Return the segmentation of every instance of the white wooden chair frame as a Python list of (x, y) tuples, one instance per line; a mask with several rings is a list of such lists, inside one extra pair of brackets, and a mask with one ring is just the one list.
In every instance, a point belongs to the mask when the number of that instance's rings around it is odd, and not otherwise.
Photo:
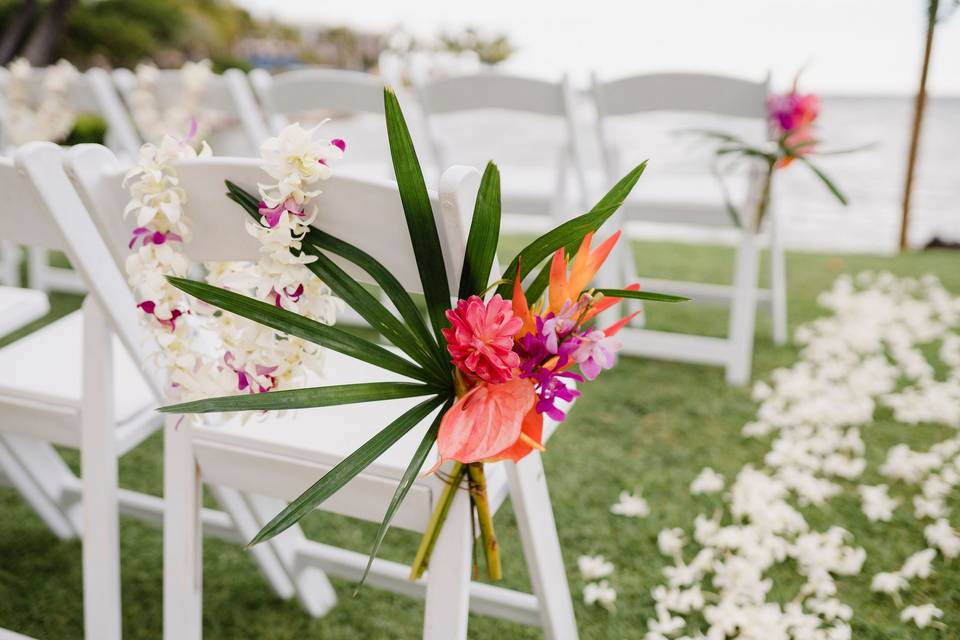
[[(84, 637), (113, 640), (120, 638), (120, 606), (118, 512), (159, 525), (166, 505), (159, 497), (117, 488), (117, 459), (159, 428), (161, 420), (152, 403), (122, 425), (114, 419), (113, 349), (126, 349), (138, 363), (146, 359), (134, 301), (119, 267), (63, 169), (63, 150), (50, 143), (32, 143), (18, 150), (12, 167), (0, 159), (0, 171), (23, 181), (16, 189), (29, 194), (28, 210), (36, 215), (13, 226), (3, 221), (15, 240), (65, 252), (91, 291), (83, 303), (82, 394), (78, 407), (50, 403), (40, 398), (0, 394), (0, 466), (7, 482), (13, 485), (56, 536), (64, 540), (83, 535)], [(326, 593), (315, 586), (327, 582), (321, 571), (293, 566), (292, 540), (280, 540), (252, 551), (252, 557), (279, 598), (298, 597), (312, 616), (323, 615), (327, 606)], [(210, 486), (213, 495), (224, 510), (203, 509), (200, 516), (209, 535), (244, 544), (264, 524), (253, 513), (275, 508), (275, 502), (243, 495), (230, 488)], [(78, 448), (81, 452), (81, 477), (75, 477), (50, 444)], [(163, 386), (156, 371), (143, 372), (157, 399)], [(112, 153), (96, 144), (94, 148), (108, 153), (118, 173), (122, 173)], [(37, 353), (39, 361), (51, 354)]]
[[(720, 338), (649, 330), (631, 326), (619, 333), (626, 354), (723, 366), (729, 383), (744, 384), (750, 379), (756, 316), (758, 302), (772, 310), (774, 343), (783, 345), (787, 339), (787, 315), (785, 261), (775, 208), (772, 202), (767, 212), (766, 229), (757, 236), (750, 230), (752, 220), (745, 220), (746, 228), (738, 231), (732, 286), (637, 277), (633, 253), (628, 242), (615, 259), (621, 270), (619, 280), (639, 281), (647, 288), (689, 296), (697, 302), (730, 305), (728, 338)], [(597, 114), (596, 125), (608, 182), (619, 178), (619, 152), (609, 132), (607, 118), (653, 112), (696, 112), (766, 120), (766, 100), (769, 90), (769, 79), (759, 82), (714, 75), (679, 73), (666, 73), (635, 76), (604, 83), (593, 77), (592, 92)], [(636, 211), (636, 205), (628, 200), (610, 224), (624, 226), (626, 218), (663, 223), (716, 226), (729, 226), (729, 216), (722, 201), (706, 208), (689, 203), (678, 203), (676, 207), (659, 206), (657, 211)], [(758, 288), (759, 252), (765, 239), (768, 244), (771, 287), (767, 290)], [(752, 171), (746, 203), (737, 203), (742, 213), (749, 215), (755, 211), (762, 176)], [(635, 191), (642, 194), (643, 179)]]
[[(532, 198), (512, 195), (509, 182), (502, 184), (503, 224), (505, 230), (528, 230), (531, 217), (552, 226), (571, 216), (575, 208), (585, 206), (588, 194), (579, 129), (576, 122), (573, 92), (566, 75), (558, 83), (498, 73), (485, 72), (478, 74), (454, 77), (416, 85), (416, 91), (423, 111), (426, 132), (437, 167), (449, 166), (450, 152), (436, 128), (436, 120), (446, 114), (488, 110), (498, 110), (529, 113), (564, 119), (567, 138), (560, 147), (555, 167), (555, 185), (551, 193)], [(573, 202), (568, 201), (569, 176), (572, 172), (575, 181), (576, 195)], [(509, 159), (500, 158), (497, 162), (509, 167)]]
[[(577, 638), (576, 623), (540, 457), (535, 451), (519, 464), (499, 463), (487, 471), (493, 509), (511, 496), (536, 596), (471, 582), (471, 551), (474, 539), (466, 493), (457, 495), (433, 555), (432, 566), (439, 567), (417, 582), (407, 581), (408, 567), (378, 558), (373, 564), (368, 584), (426, 600), (424, 638), (454, 640), (466, 638), (468, 611), (544, 627), (548, 639)], [(196, 640), (201, 636), (201, 480), (290, 501), (341, 459), (316, 449), (257, 440), (244, 430), (223, 430), (185, 422), (176, 429), (177, 416), (167, 420), (165, 462), (165, 536), (164, 637), (170, 640)], [(418, 291), (419, 281), (411, 249), (403, 244), (407, 233), (395, 184), (336, 175), (325, 183), (317, 225), (377, 256), (407, 289)], [(193, 220), (194, 237), (187, 250), (196, 261), (251, 259), (258, 255), (257, 245), (243, 230), (244, 213), (222, 196), (219, 186), (226, 177), (250, 189), (263, 177), (257, 161), (213, 157), (181, 163), (177, 174), (189, 198), (186, 214)], [(465, 242), (465, 222), (470, 219), (480, 175), (474, 170), (456, 166), (443, 175), (439, 196), (432, 196), (449, 274), (459, 274)], [(378, 523), (404, 468), (383, 469), (376, 463), (319, 508)], [(277, 538), (293, 541), (292, 564), (355, 580), (360, 577), (367, 555), (310, 541), (295, 527)], [(117, 174), (102, 175), (109, 151), (89, 148), (71, 153), (76, 184), (101, 206), (117, 211), (122, 192)], [(437, 477), (419, 478), (395, 518), (393, 526), (423, 532), (443, 484)], [(373, 426), (379, 429), (395, 417), (388, 409)], [(256, 511), (261, 520), (273, 516), (279, 509), (262, 507)], [(343, 262), (352, 275), (368, 282), (368, 275)], [(100, 183), (92, 176), (80, 177), (80, 170), (101, 171)], [(276, 427), (267, 421), (264, 430), (275, 434)], [(237, 225), (223, 224), (233, 216)]]
[[(131, 159), (136, 157), (140, 145), (128, 116), (106, 72), (101, 69), (93, 68), (80, 75), (70, 91), (69, 98), (79, 112), (92, 112), (101, 116), (107, 123), (107, 146)], [(83, 293), (85, 288), (77, 273), (72, 269), (50, 266), (48, 252), (33, 246), (27, 251), (28, 283), (31, 288), (43, 291), (60, 291)], [(20, 250), (13, 244), (4, 240), (0, 245), (0, 282), (12, 286), (19, 284), (19, 270)], [(4, 78), (8, 72), (0, 69), (0, 85), (4, 84)], [(42, 75), (36, 75), (36, 82), (41, 82)]]

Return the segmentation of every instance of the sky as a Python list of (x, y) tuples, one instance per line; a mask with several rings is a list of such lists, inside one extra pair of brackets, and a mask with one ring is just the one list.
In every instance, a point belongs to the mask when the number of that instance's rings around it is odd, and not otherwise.
[[(233, 0), (257, 15), (303, 24), (346, 26), (364, 30), (389, 30), (399, 26), (419, 36), (434, 36), (442, 30), (454, 31), (470, 26), (492, 33), (506, 33), (519, 50), (506, 64), (512, 72), (555, 79), (566, 71), (575, 82), (585, 82), (593, 70), (603, 79), (651, 71), (706, 71), (760, 78), (770, 71), (775, 87), (786, 87), (802, 66), (804, 89), (835, 94), (910, 94), (916, 91), (923, 45), (926, 0), (594, 0), (574, 3), (567, 0), (491, 0), (467, 2), (451, 0)], [(960, 96), (960, 15), (959, 11), (938, 27), (929, 83), (931, 94)]]

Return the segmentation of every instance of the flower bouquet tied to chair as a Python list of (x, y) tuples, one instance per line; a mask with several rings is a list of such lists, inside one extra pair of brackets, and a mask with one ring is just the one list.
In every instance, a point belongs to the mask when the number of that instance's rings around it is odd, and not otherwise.
[[(621, 289), (593, 288), (591, 283), (619, 238), (619, 233), (596, 243), (594, 235), (622, 204), (645, 169), (642, 163), (620, 180), (589, 212), (561, 224), (525, 246), (500, 274), (494, 274), (501, 219), (500, 174), (492, 162), (483, 172), (470, 225), (456, 299), (452, 297), (437, 224), (416, 153), (395, 94), (388, 88), (384, 92), (386, 123), (395, 174), (426, 306), (426, 314), (391, 272), (372, 255), (311, 225), (312, 209), (323, 196), (317, 184), (328, 172), (324, 155), (310, 152), (311, 133), (293, 125), (263, 147), (280, 190), (254, 195), (229, 182), (227, 195), (251, 216), (250, 224), (277, 235), (292, 264), (304, 267), (363, 318), (392, 349), (293, 310), (287, 301), (311, 294), (311, 285), (280, 288), (274, 297), (253, 298), (223, 286), (170, 276), (171, 285), (211, 306), (308, 344), (327, 348), (406, 377), (409, 381), (345, 384), (306, 388), (260, 388), (259, 392), (191, 400), (163, 408), (164, 412), (180, 414), (288, 410), (417, 397), (425, 400), (400, 415), (335, 466), (270, 521), (250, 544), (271, 539), (315, 509), (423, 421), (435, 414), (401, 478), (375, 537), (366, 570), (376, 555), (396, 511), (424, 467), (446, 480), (412, 564), (410, 579), (421, 577), (456, 492), (468, 491), (481, 538), (489, 578), (501, 578), (500, 554), (486, 488), (485, 465), (501, 461), (517, 462), (535, 450), (543, 451), (544, 420), (563, 421), (567, 404), (581, 393), (579, 386), (614, 366), (618, 349), (617, 332), (631, 320), (629, 315), (598, 324), (599, 317), (611, 318), (615, 306), (625, 298), (674, 302), (685, 298), (642, 291), (636, 282)], [(337, 264), (350, 262), (375, 281), (383, 293), (380, 299)], [(342, 140), (315, 143), (343, 151)], [(306, 201), (286, 196), (293, 191), (310, 194)], [(436, 446), (436, 460), (427, 460)]]

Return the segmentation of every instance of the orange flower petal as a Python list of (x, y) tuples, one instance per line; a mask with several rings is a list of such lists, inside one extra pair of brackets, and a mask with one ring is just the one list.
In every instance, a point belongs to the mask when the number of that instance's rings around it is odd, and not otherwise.
[[(614, 247), (620, 236), (621, 232), (617, 231), (594, 250), (590, 252), (587, 242), (591, 235), (584, 237), (584, 242), (573, 261), (568, 287), (571, 294), (576, 296), (588, 286), (607, 258)], [(581, 254), (586, 254), (586, 260), (581, 260)]]
[(549, 286), (549, 310), (559, 314), (565, 303), (570, 300), (567, 277), (567, 263), (563, 248), (559, 248), (555, 253), (552, 260), (551, 266)]
[[(604, 296), (600, 301), (596, 303), (584, 317), (583, 322), (586, 322), (593, 318), (600, 313), (613, 306), (622, 302), (623, 298), (617, 297), (610, 297)], [(639, 283), (633, 283), (623, 288), (624, 290), (635, 291), (641, 290)]]
[(520, 275), (520, 266), (518, 265), (514, 283), (514, 288), (512, 298), (512, 306), (514, 315), (523, 321), (523, 326), (514, 337), (518, 338), (536, 331), (536, 326), (534, 318), (530, 311), (529, 305), (524, 292)]
[(445, 414), (440, 425), (437, 441), (440, 460), (437, 466), (444, 461), (451, 459), (464, 463), (486, 460), (502, 452), (515, 444), (520, 435), (524, 418), (535, 402), (534, 383), (527, 379), (516, 378), (508, 382), (497, 384), (481, 383), (457, 401)]

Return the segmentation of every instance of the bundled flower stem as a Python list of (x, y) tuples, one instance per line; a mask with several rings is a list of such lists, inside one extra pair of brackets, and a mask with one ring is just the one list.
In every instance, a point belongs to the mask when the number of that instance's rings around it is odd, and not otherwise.
[(466, 473), (466, 465), (458, 462), (453, 465), (449, 478), (429, 522), (421, 541), (411, 567), (410, 580), (415, 581), (421, 577), (426, 568), (442, 526), (445, 521), (451, 505), (463, 478)]
[(487, 486), (483, 463), (470, 463), (467, 468), (471, 498), (476, 513), (485, 555), (488, 576), (491, 580), (498, 581), (502, 579), (502, 569), (499, 546), (494, 529), (493, 521), (487, 491)]

